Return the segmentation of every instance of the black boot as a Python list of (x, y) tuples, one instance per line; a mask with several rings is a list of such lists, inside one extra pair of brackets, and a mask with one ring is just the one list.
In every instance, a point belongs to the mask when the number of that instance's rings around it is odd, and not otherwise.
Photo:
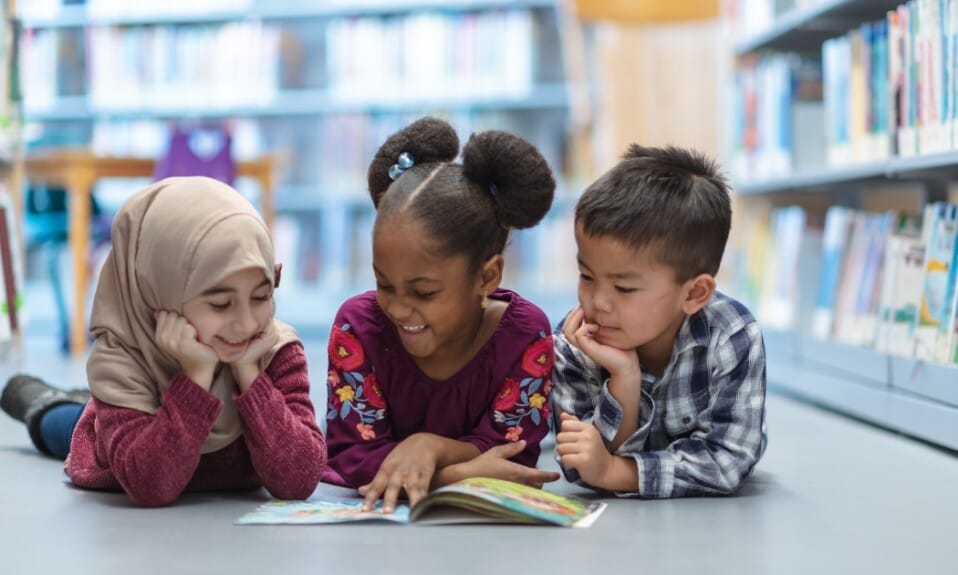
[(9, 379), (0, 396), (0, 408), (13, 418), (25, 423), (31, 438), (36, 447), (43, 452), (49, 454), (49, 451), (42, 440), (40, 432), (40, 422), (42, 415), (52, 408), (64, 404), (84, 404), (89, 398), (89, 391), (83, 390), (65, 391), (54, 387), (35, 377), (24, 374), (17, 374)]

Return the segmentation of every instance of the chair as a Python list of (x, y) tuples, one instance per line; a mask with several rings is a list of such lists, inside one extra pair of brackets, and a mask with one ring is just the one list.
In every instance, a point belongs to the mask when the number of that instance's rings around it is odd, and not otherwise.
[[(65, 353), (69, 351), (69, 318), (59, 261), (60, 250), (68, 243), (68, 194), (64, 188), (39, 185), (31, 185), (26, 188), (24, 207), (24, 231), (28, 250), (38, 247), (42, 250), (43, 258), (54, 293), (54, 301), (57, 311), (61, 348)], [(93, 197), (91, 211), (93, 218), (91, 224), (91, 240), (95, 248), (110, 240), (110, 228), (112, 217), (109, 213), (105, 215)]]
[[(177, 122), (172, 128), (167, 148), (155, 164), (153, 180), (174, 176), (209, 176), (231, 185), (237, 176), (237, 165), (232, 156), (232, 138), (229, 130), (225, 125), (214, 123), (193, 123)], [(69, 351), (70, 318), (59, 265), (59, 251), (68, 243), (68, 192), (62, 187), (35, 185), (27, 188), (25, 196), (25, 232), (28, 248), (40, 245), (54, 294), (63, 351)], [(93, 251), (110, 240), (110, 228), (113, 214), (104, 213), (96, 201), (95, 196), (91, 196), (92, 214), (90, 235)]]
[(237, 170), (236, 162), (232, 156), (232, 136), (226, 125), (205, 123), (190, 125), (181, 123), (174, 125), (167, 150), (162, 158), (157, 162), (154, 174), (154, 181), (173, 176), (207, 176), (232, 185), (236, 178)]

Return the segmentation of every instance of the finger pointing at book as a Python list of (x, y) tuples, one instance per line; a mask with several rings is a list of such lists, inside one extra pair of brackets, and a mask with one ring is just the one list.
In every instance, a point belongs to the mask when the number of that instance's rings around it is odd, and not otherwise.
[(397, 445), (384, 460), (371, 482), (359, 488), (359, 493), (364, 496), (363, 510), (372, 510), (378, 498), (383, 497), (383, 511), (390, 514), (395, 508), (398, 498), (404, 492), (409, 499), (409, 503), (412, 507), (427, 493), (437, 465), (435, 450), (430, 448), (427, 434), (415, 434)]

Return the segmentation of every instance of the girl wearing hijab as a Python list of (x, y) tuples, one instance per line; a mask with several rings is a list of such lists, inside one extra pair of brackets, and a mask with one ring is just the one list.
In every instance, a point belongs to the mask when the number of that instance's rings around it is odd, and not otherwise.
[(75, 485), (92, 489), (123, 489), (137, 505), (152, 507), (172, 504), (184, 491), (264, 487), (279, 499), (306, 499), (314, 490), (326, 466), (326, 445), (311, 403), (304, 348), (292, 328), (274, 319), (273, 289), (278, 286), (280, 266), (274, 264), (273, 246), (265, 224), (247, 200), (229, 186), (207, 177), (165, 178), (130, 198), (117, 214), (112, 227), (112, 248), (103, 267), (94, 299), (90, 328), (95, 340), (86, 368), (92, 398), (85, 402), (82, 392), (64, 392), (26, 374), (11, 377), (0, 399), (4, 411), (25, 423), (38, 450), (65, 459), (65, 472)]

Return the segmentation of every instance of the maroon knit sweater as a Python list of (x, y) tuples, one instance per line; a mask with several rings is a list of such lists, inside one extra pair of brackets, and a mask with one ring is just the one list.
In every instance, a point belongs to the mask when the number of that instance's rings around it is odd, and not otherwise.
[(137, 505), (149, 507), (170, 505), (186, 490), (213, 490), (264, 486), (273, 496), (282, 499), (306, 499), (313, 492), (326, 467), (327, 449), (309, 395), (309, 383), (304, 351), (301, 343), (292, 343), (282, 348), (245, 393), (235, 397), (243, 434), (230, 445), (215, 452), (202, 454), (201, 448), (221, 408), (221, 401), (183, 374), (174, 377), (155, 416), (133, 409), (114, 406), (95, 399), (89, 401), (75, 428), (65, 470), (71, 481), (81, 487), (95, 489), (123, 489)]

